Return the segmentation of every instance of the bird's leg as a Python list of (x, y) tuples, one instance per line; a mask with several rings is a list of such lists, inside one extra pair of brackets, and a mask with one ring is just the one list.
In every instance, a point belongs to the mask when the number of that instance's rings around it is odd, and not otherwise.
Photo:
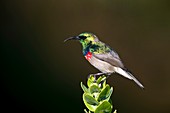
[(97, 76), (104, 75), (109, 75), (106, 73), (101, 73), (103, 72), (94, 74), (93, 75), (95, 78), (96, 81)]
[(101, 81), (100, 83), (103, 84), (103, 82), (112, 74), (110, 73), (104, 73), (100, 72), (102, 73), (90, 74), (89, 73), (88, 79), (92, 74), (94, 76), (95, 80), (94, 79), (95, 83), (97, 79), (96, 80), (96, 76), (105, 75), (106, 75), (106, 78)]
[(99, 83), (103, 84), (104, 81), (109, 77), (110, 77), (111, 73), (102, 73), (106, 75), (106, 78)]
[(110, 78), (110, 74), (105, 74), (107, 75), (105, 79), (102, 81), (105, 81), (109, 76)]
[(90, 75), (93, 75), (96, 81), (96, 76), (105, 75), (107, 75), (105, 81), (109, 76), (110, 75), (112, 74), (110, 73), (106, 73), (100, 72), (102, 73), (90, 74), (88, 77), (89, 79)]
[(98, 76), (106, 73), (97, 73), (95, 74), (89, 74), (88, 78), (91, 76), (89, 75), (93, 75), (96, 81), (96, 76)]
[(96, 78), (96, 76), (99, 76), (106, 73), (97, 73), (92, 75)]

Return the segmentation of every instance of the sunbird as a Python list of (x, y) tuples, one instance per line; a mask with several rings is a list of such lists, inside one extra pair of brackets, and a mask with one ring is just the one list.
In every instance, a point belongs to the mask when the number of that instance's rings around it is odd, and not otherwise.
[(142, 88), (144, 88), (144, 87), (131, 73), (123, 64), (119, 56), (116, 51), (114, 51), (111, 47), (104, 43), (99, 40), (97, 36), (92, 33), (86, 32), (84, 32), (78, 35), (79, 36), (75, 36), (65, 39), (64, 42), (65, 42), (69, 40), (78, 40), (82, 46), (82, 50), (83, 54), (87, 61), (89, 61), (91, 65), (92, 65), (100, 71), (100, 73), (93, 74), (94, 76), (103, 75), (103, 74), (108, 76), (112, 74), (113, 73), (117, 73), (131, 80), (132, 80), (138, 85)]

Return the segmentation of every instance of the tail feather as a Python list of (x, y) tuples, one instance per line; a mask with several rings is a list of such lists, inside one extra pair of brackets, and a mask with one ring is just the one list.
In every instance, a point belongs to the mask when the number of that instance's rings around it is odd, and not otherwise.
[(133, 75), (129, 72), (122, 69), (118, 67), (115, 67), (115, 72), (121, 75), (122, 75), (127, 78), (134, 81), (134, 82), (142, 88), (144, 88), (144, 87)]

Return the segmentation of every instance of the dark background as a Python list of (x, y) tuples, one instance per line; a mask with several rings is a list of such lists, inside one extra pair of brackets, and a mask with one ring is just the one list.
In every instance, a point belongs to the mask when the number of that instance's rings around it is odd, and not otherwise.
[(169, 72), (170, 58), (170, 4), (169, 0), (83, 0), (1, 0), (1, 5), (0, 9), (1, 13), (1, 24), (0, 35), (1, 39), (0, 43), (1, 47), (1, 84), (0, 99), (2, 113), (12, 112), (23, 113), (56, 113), (61, 112), (68, 113), (72, 112), (83, 113), (84, 105), (82, 99), (83, 92), (80, 86), (80, 81), (86, 82), (88, 74), (98, 72), (98, 71), (89, 64), (83, 57), (80, 44), (77, 42), (71, 41), (63, 44), (63, 40), (71, 36), (75, 36), (82, 32), (87, 31), (92, 32), (98, 36), (103, 42), (105, 42), (116, 50), (121, 57), (124, 63), (144, 85), (145, 89), (143, 90), (131, 81), (115, 74), (114, 74), (108, 79), (108, 83), (112, 86), (114, 86), (114, 91), (112, 98), (114, 106), (118, 111), (118, 113), (170, 113), (170, 76)]

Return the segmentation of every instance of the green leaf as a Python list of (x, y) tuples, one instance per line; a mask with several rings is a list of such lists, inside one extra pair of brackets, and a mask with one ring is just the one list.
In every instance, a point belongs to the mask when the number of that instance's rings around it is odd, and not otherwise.
[(103, 101), (96, 109), (94, 113), (111, 113), (112, 109), (112, 105), (107, 101)]
[(86, 106), (90, 111), (94, 111), (99, 103), (100, 102), (95, 101), (97, 100), (89, 94), (88, 93), (84, 93), (83, 96), (83, 100)]
[(86, 111), (88, 110), (84, 109), (84, 112), (87, 113), (91, 113), (90, 111), (88, 112)]
[(113, 88), (112, 86), (106, 95), (107, 99), (108, 100), (109, 100), (113, 92)]
[(100, 76), (96, 81), (97, 84), (99, 84), (103, 81), (106, 80), (106, 76), (102, 75), (104, 76)]
[(90, 75), (90, 76), (87, 81), (87, 86), (90, 87), (95, 81), (95, 79), (93, 75)]
[(85, 85), (81, 82), (81, 87), (85, 93), (89, 93), (89, 92)]
[(92, 94), (95, 93), (99, 93), (101, 90), (97, 84), (95, 83), (92, 85), (91, 85), (89, 89), (90, 89), (90, 93)]
[(102, 85), (102, 87), (105, 87), (106, 85), (106, 80), (105, 80)]
[(107, 84), (102, 90), (100, 94), (98, 96), (97, 101), (99, 101), (99, 102), (103, 100), (106, 100), (107, 98), (107, 102), (109, 100), (111, 95), (113, 91), (113, 88), (109, 88), (111, 87)]
[(117, 110), (116, 110), (112, 113), (117, 113)]
[(84, 99), (88, 104), (93, 105), (98, 105), (99, 104), (95, 99), (95, 98), (90, 95), (91, 94), (86, 93), (82, 96), (84, 96)]
[(85, 111), (83, 112), (88, 113), (86, 109), (83, 110)]

